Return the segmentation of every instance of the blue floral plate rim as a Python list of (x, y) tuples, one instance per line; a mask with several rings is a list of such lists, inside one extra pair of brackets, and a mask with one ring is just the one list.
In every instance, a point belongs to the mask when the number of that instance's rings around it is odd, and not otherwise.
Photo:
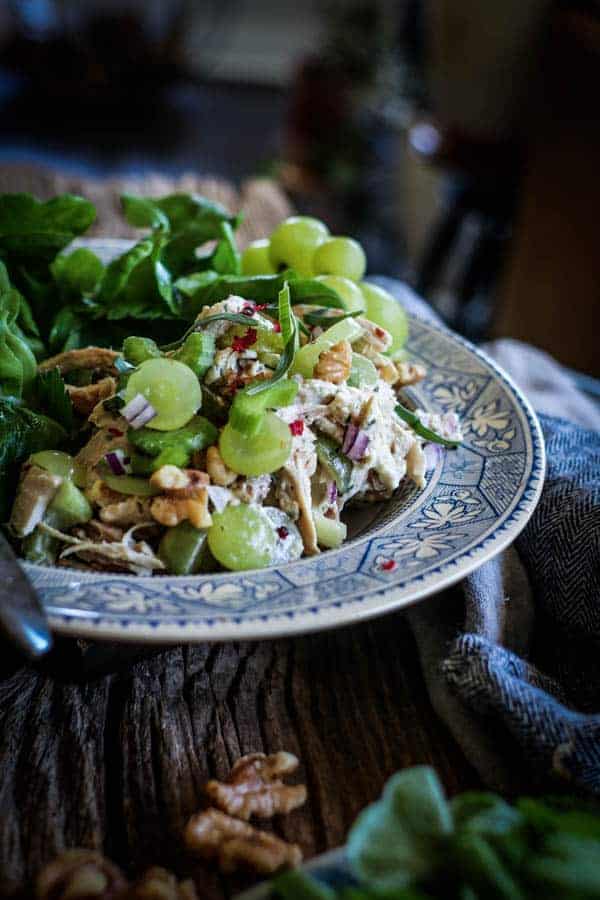
[[(89, 638), (160, 643), (273, 638), (342, 626), (405, 607), (455, 583), (508, 546), (525, 526), (540, 496), (545, 472), (545, 451), (541, 428), (532, 407), (508, 375), (482, 351), (443, 326), (412, 316), (408, 351), (429, 368), (428, 378), (412, 391), (416, 403), (426, 408), (458, 412), (466, 430), (464, 447), (445, 454), (431, 474), (424, 492), (398, 496), (379, 507), (374, 521), (342, 548), (280, 567), (240, 573), (218, 573), (188, 577), (143, 577), (85, 572), (23, 564), (43, 600), (54, 630)], [(113, 254), (125, 242), (97, 240), (88, 243)], [(393, 571), (381, 567), (393, 561)]]

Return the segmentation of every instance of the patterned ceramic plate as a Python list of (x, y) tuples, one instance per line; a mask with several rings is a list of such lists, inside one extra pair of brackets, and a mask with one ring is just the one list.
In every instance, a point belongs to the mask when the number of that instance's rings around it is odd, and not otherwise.
[[(423, 491), (404, 485), (390, 501), (348, 513), (350, 539), (342, 548), (286, 565), (255, 571), (194, 576), (143, 577), (90, 573), (24, 564), (42, 598), (55, 630), (86, 637), (158, 642), (257, 639), (340, 626), (404, 607), (456, 582), (511, 543), (531, 516), (541, 491), (545, 465), (543, 438), (535, 413), (511, 380), (479, 350), (444, 328), (411, 317), (408, 351), (428, 368), (428, 378), (412, 390), (412, 398), (421, 408), (456, 412), (461, 418), (466, 439), (460, 449), (442, 454)], [(115, 252), (115, 241), (102, 243), (105, 256)]]

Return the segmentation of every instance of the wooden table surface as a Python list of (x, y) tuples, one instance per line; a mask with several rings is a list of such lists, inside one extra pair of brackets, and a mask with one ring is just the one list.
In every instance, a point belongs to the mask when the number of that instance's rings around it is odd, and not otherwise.
[(227, 897), (249, 882), (222, 879), (208, 868), (192, 864), (182, 849), (181, 832), (189, 816), (201, 807), (203, 783), (211, 776), (226, 776), (232, 763), (243, 753), (284, 749), (296, 753), (302, 762), (299, 777), (309, 787), (306, 807), (273, 824), (277, 833), (301, 844), (306, 858), (341, 844), (358, 811), (378, 796), (387, 777), (400, 768), (424, 762), (435, 766), (450, 793), (479, 786), (478, 779), (431, 708), (422, 678), (412, 635), (403, 614), (393, 614), (375, 621), (330, 632), (277, 641), (188, 646), (165, 649), (118, 672), (79, 684), (20, 666), (4, 656), (0, 694), (0, 897), (22, 889), (38, 868), (65, 847), (85, 845), (99, 848), (133, 874), (158, 862), (182, 874), (192, 873), (204, 898)]

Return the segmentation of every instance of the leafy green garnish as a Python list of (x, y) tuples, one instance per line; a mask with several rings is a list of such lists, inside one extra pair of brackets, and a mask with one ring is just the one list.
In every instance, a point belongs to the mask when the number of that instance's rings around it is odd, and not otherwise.
[(74, 420), (73, 406), (58, 367), (50, 370), (38, 373), (35, 380), (33, 392), (35, 397), (36, 406), (40, 407), (50, 418), (57, 422), (70, 434), (73, 428)]
[(76, 237), (85, 232), (95, 219), (95, 208), (90, 202), (79, 196), (63, 194), (45, 202), (38, 201), (30, 193), (0, 194), (0, 257), (6, 262), (12, 279), (13, 267), (26, 266), (31, 262), (38, 271), (40, 262), (48, 263), (68, 244)]
[(460, 446), (460, 442), (448, 440), (433, 430), (424, 425), (414, 412), (400, 404), (396, 404), (395, 411), (398, 416), (410, 425), (413, 430), (424, 439), (431, 442), (439, 444), (450, 449), (455, 449)]
[(352, 311), (339, 315), (331, 316), (328, 312), (328, 308), (318, 308), (313, 312), (308, 312), (304, 313), (303, 318), (304, 322), (312, 326), (328, 327), (346, 318), (361, 316), (361, 311)]
[(20, 293), (10, 285), (5, 266), (0, 262), (0, 395), (21, 398), (28, 393), (36, 374), (36, 359), (28, 341), (19, 324), (23, 319), (23, 312), (28, 315), (28, 309)]

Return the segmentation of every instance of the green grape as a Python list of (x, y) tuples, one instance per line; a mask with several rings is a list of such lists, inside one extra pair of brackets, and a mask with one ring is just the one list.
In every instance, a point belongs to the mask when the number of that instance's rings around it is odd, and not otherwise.
[(202, 404), (202, 394), (200, 385), (196, 376), (188, 366), (175, 360), (164, 358), (146, 360), (130, 375), (125, 391), (125, 403), (129, 403), (138, 394), (144, 396), (153, 407), (157, 414), (146, 426), (151, 429), (163, 431), (173, 430), (184, 426), (194, 415)]
[(247, 437), (228, 423), (220, 434), (219, 449), (223, 460), (228, 467), (241, 475), (254, 476), (270, 473), (280, 468), (289, 457), (292, 441), (292, 436), (288, 425), (274, 413), (268, 412), (262, 417), (257, 433)]
[(69, 454), (60, 451), (46, 450), (33, 454), (28, 461), (40, 467), (53, 474), (69, 480), (73, 478), (75, 466), (75, 461)]
[(83, 493), (70, 480), (64, 480), (48, 507), (44, 520), (50, 525), (61, 530), (69, 529), (75, 525), (89, 521), (92, 517), (93, 513), (91, 505)]
[(259, 239), (250, 243), (241, 254), (241, 266), (243, 275), (251, 276), (265, 274), (276, 274), (276, 270), (271, 261), (269, 253), (270, 245), (269, 239)]
[(393, 354), (402, 348), (407, 339), (409, 330), (408, 319), (402, 306), (390, 293), (378, 286), (363, 281), (360, 286), (366, 301), (366, 317), (373, 322), (388, 331), (391, 334), (393, 341), (388, 353)]
[(357, 282), (363, 278), (366, 270), (366, 257), (362, 246), (354, 239), (347, 237), (333, 237), (320, 244), (315, 251), (313, 259), (314, 272), (318, 273), (342, 276)]
[(344, 311), (351, 312), (364, 311), (366, 307), (366, 301), (361, 290), (357, 284), (348, 278), (337, 275), (318, 275), (315, 280), (321, 282), (330, 288), (336, 291), (343, 303)]
[(264, 567), (270, 565), (276, 554), (276, 542), (274, 530), (269, 520), (259, 507), (240, 504), (236, 506), (228, 505), (222, 512), (213, 514), (213, 523), (208, 532), (208, 542), (210, 550), (217, 561), (227, 569), (235, 571)]
[(342, 340), (347, 340), (351, 343), (363, 335), (363, 328), (353, 318), (346, 318), (333, 325), (329, 328), (313, 342), (305, 345), (297, 351), (291, 370), (291, 374), (300, 374), (305, 378), (311, 378), (320, 353)]
[(328, 237), (329, 232), (326, 226), (318, 220), (310, 217), (294, 216), (283, 221), (271, 234), (269, 255), (271, 263), (277, 271), (292, 267), (301, 276), (313, 276), (313, 258), (315, 249)]
[(353, 352), (352, 357), (351, 372), (347, 382), (350, 387), (372, 387), (376, 385), (379, 378), (377, 370), (371, 360), (364, 356)]
[(333, 549), (339, 547), (345, 541), (347, 534), (347, 526), (343, 523), (327, 517), (319, 510), (315, 509), (313, 512), (313, 519), (317, 536), (317, 540), (320, 546)]

